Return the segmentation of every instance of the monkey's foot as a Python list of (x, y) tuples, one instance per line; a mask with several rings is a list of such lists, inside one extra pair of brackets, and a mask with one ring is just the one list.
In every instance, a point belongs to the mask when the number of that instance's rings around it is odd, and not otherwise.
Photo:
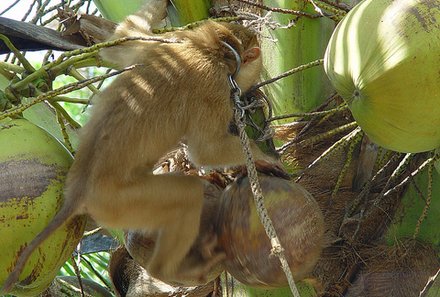
[(199, 252), (200, 252), (203, 259), (208, 260), (214, 256), (217, 252), (215, 250), (218, 245), (218, 237), (215, 233), (210, 233), (205, 236), (202, 239), (200, 244), (200, 248)]
[(205, 236), (201, 241), (198, 250), (202, 259), (198, 263), (192, 267), (180, 271), (175, 279), (186, 280), (184, 279), (195, 281), (199, 285), (205, 284), (209, 281), (208, 277), (214, 272), (218, 271), (221, 268), (217, 267), (222, 261), (226, 259), (226, 255), (224, 252), (216, 250), (218, 246), (218, 240), (217, 235), (211, 233)]
[(215, 254), (211, 254), (211, 256), (208, 260), (204, 261), (200, 264), (180, 272), (176, 276), (176, 280), (180, 280), (184, 285), (186, 282), (186, 280), (190, 280), (191, 283), (197, 283), (197, 285), (202, 285), (207, 283), (213, 278), (209, 279), (210, 273), (215, 271), (217, 265), (222, 262), (226, 258), (226, 254), (223, 252), (216, 252)]
[(202, 275), (206, 280), (206, 275), (213, 270), (214, 267), (225, 259), (226, 259), (226, 255), (224, 252), (216, 250), (218, 246), (218, 238), (216, 234), (211, 234), (202, 239), (200, 251), (202, 257), (205, 261), (202, 267)]

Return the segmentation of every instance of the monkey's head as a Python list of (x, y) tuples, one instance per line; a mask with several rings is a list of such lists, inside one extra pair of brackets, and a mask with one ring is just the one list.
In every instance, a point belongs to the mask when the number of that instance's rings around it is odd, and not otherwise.
[[(221, 23), (232, 32), (232, 36), (225, 36), (224, 41), (234, 48), (241, 57), (241, 61), (240, 70), (235, 79), (243, 92), (247, 91), (260, 77), (262, 69), (262, 57), (261, 52), (256, 34), (249, 29), (241, 25), (232, 23)], [(233, 69), (237, 68), (235, 56), (229, 49), (226, 55), (225, 55), (229, 61), (229, 63), (233, 65)]]
[(236, 80), (242, 91), (247, 91), (251, 86), (255, 84), (260, 77), (262, 69), (262, 64), (261, 51), (258, 46), (254, 46), (245, 50), (242, 54), (242, 61), (241, 68), (237, 75)]
[[(237, 59), (231, 48), (239, 55), (241, 60), (240, 69), (235, 78), (236, 81), (243, 92), (247, 91), (259, 79), (262, 69), (262, 61), (261, 52), (256, 34), (247, 28), (241, 25), (232, 23), (208, 21), (195, 30), (198, 36), (210, 37), (204, 44), (206, 50), (210, 51), (211, 56), (216, 60), (226, 65), (229, 74), (233, 74), (237, 68)], [(224, 43), (228, 44), (230, 47), (225, 45)]]

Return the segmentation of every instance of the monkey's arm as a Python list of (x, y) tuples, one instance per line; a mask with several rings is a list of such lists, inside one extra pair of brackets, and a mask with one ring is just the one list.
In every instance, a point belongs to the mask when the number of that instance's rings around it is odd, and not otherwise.
[[(230, 166), (241, 165), (246, 163), (245, 157), (239, 137), (236, 136), (229, 133), (225, 133), (217, 137), (202, 138), (197, 142), (188, 142), (188, 149), (191, 159), (195, 164), (203, 166)], [(274, 162), (275, 160), (261, 152), (257, 145), (253, 142), (251, 142), (251, 150), (255, 160), (265, 160), (269, 162)]]

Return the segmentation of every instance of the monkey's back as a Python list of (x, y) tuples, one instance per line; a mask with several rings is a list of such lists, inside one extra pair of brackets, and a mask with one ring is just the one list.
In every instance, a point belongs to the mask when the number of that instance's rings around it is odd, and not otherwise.
[[(98, 96), (93, 107), (91, 119), (82, 130), (75, 163), (72, 168), (69, 180), (70, 187), (82, 187), (89, 191), (91, 186), (100, 187), (103, 180), (108, 181), (130, 180), (133, 172), (137, 170), (150, 170), (160, 157), (175, 147), (190, 134), (195, 135), (213, 135), (225, 133), (217, 130), (228, 126), (232, 118), (232, 113), (227, 76), (230, 70), (226, 64), (219, 58), (220, 44), (212, 44), (214, 38), (211, 34), (204, 38), (194, 32), (178, 32), (174, 34), (165, 34), (167, 38), (174, 36), (182, 42), (176, 43), (144, 42), (130, 42), (118, 49), (132, 54), (130, 58), (137, 67), (120, 75)], [(108, 59), (112, 58), (113, 50), (103, 54)]]

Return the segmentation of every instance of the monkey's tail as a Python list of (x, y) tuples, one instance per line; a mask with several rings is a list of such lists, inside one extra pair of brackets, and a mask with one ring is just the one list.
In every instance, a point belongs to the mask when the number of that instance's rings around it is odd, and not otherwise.
[(46, 228), (41, 231), (25, 248), (18, 258), (14, 268), (4, 283), (2, 288), (0, 292), (0, 296), (10, 291), (17, 281), (29, 258), (33, 252), (36, 248), (56, 231), (66, 220), (70, 218), (74, 215), (76, 210), (74, 205), (71, 203), (67, 203), (69, 204), (64, 204), (60, 211), (58, 212)]

